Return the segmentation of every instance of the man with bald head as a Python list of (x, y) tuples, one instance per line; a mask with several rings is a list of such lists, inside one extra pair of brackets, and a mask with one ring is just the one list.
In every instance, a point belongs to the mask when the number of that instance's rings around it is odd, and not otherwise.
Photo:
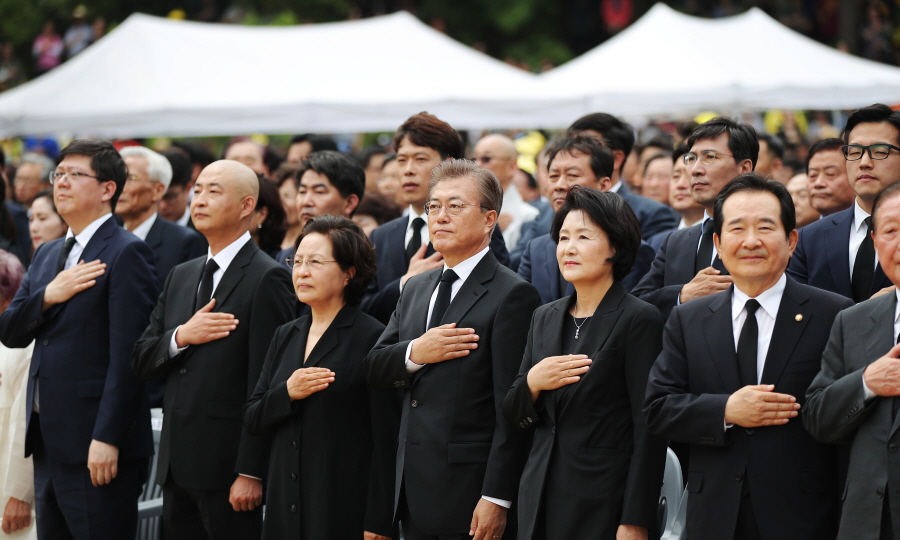
[(167, 375), (164, 403), (165, 416), (158, 460), (157, 482), (163, 486), (163, 526), (167, 540), (190, 539), (259, 538), (261, 531), (262, 480), (266, 476), (267, 439), (249, 435), (242, 427), (242, 407), (256, 383), (270, 342), (277, 327), (293, 319), (295, 301), (289, 271), (257, 248), (247, 231), (259, 192), (256, 173), (241, 162), (224, 160), (212, 163), (201, 172), (194, 186), (191, 214), (195, 227), (209, 242), (208, 254), (173, 268), (146, 329), (135, 347), (131, 366), (142, 380)]
[(490, 134), (479, 140), (474, 149), (474, 160), (478, 166), (489, 170), (495, 174), (503, 190), (502, 212), (499, 216), (498, 221), (507, 249), (513, 251), (521, 235), (521, 229), (524, 224), (535, 219), (539, 213), (538, 209), (524, 201), (513, 181), (518, 169), (518, 153), (513, 140), (503, 134)]

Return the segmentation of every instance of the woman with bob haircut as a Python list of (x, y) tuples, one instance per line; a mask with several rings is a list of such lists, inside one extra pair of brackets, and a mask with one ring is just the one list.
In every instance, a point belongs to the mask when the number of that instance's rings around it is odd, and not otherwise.
[(520, 371), (504, 402), (505, 416), (516, 427), (534, 431), (534, 439), (520, 483), (518, 505), (519, 539), (532, 540), (623, 540), (657, 538), (657, 508), (665, 464), (666, 443), (648, 433), (642, 410), (649, 371), (661, 349), (663, 322), (657, 308), (628, 294), (621, 282), (631, 269), (641, 242), (639, 221), (627, 203), (617, 194), (575, 186), (554, 218), (551, 231), (562, 276), (574, 285), (575, 294), (537, 308), (534, 314)]
[(375, 274), (375, 256), (372, 244), (357, 224), (343, 217), (319, 216), (308, 221), (297, 240), (295, 258), (288, 260), (297, 297), (310, 307), (310, 314), (277, 328), (256, 387), (244, 410), (244, 423), (251, 434), (271, 433), (271, 450), (266, 492), (267, 506), (263, 530), (263, 539), (301, 538), (305, 540), (352, 538), (390, 536), (392, 524), (392, 497), (381, 495), (385, 482), (369, 481), (381, 468), (372, 466), (375, 443), (393, 404), (387, 394), (368, 391), (362, 361), (384, 330), (384, 325), (360, 311), (358, 305)]

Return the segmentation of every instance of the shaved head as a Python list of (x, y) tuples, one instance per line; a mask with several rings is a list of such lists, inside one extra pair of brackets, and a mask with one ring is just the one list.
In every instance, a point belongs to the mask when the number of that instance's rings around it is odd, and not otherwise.
[(517, 162), (518, 153), (513, 140), (502, 134), (490, 134), (479, 140), (474, 149), (474, 158), (479, 167), (485, 168), (493, 172), (501, 183), (501, 187), (505, 190), (511, 183), (518, 167)]
[(252, 196), (256, 201), (259, 193), (259, 180), (257, 174), (248, 166), (240, 162), (231, 160), (220, 160), (212, 163), (205, 168), (203, 172), (207, 172), (213, 174), (233, 185), (240, 197)]
[(212, 163), (202, 170), (194, 185), (194, 196), (191, 202), (191, 214), (195, 228), (205, 236), (214, 254), (247, 232), (252, 214), (255, 208), (259, 190), (259, 180), (256, 173), (246, 165), (236, 161), (221, 160)]

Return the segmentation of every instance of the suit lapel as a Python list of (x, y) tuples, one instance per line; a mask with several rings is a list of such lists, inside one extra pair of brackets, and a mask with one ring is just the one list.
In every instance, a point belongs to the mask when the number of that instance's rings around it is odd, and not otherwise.
[(107, 246), (109, 238), (113, 236), (116, 230), (119, 226), (112, 217), (101, 224), (97, 231), (91, 237), (81, 254), (80, 259), (89, 262), (98, 259)]
[[(896, 338), (893, 325), (896, 306), (896, 294), (891, 293), (878, 298), (874, 304), (869, 314), (870, 324), (863, 332), (863, 340), (866, 345), (867, 358), (874, 360), (886, 354), (895, 343)], [(879, 406), (883, 424), (891, 427), (888, 438), (892, 437), (900, 425), (900, 414), (893, 418), (893, 400), (900, 398), (895, 397), (888, 399), (879, 398)]]
[(733, 286), (727, 290), (717, 294), (709, 306), (711, 312), (704, 320), (702, 326), (705, 330), (705, 337), (708, 347), (709, 357), (714, 365), (724, 383), (726, 392), (732, 393), (741, 388), (740, 374), (736, 356), (731, 313), (731, 303), (733, 292)]
[(162, 227), (161, 220), (164, 218), (157, 216), (146, 237), (145, 241), (151, 248), (155, 254), (160, 247), (161, 249), (162, 241), (162, 233), (161, 229)]
[(692, 226), (688, 229), (688, 233), (684, 237), (684, 244), (682, 244), (682, 252), (680, 257), (677, 257), (677, 262), (680, 266), (680, 276), (674, 276), (670, 279), (668, 279), (666, 284), (673, 283), (687, 283), (695, 277), (694, 269), (701, 233), (701, 222)]
[[(341, 310), (316, 344), (303, 365), (305, 367), (317, 367), (322, 360), (339, 344), (338, 334), (343, 332), (343, 328), (350, 327), (355, 319), (359, 309), (353, 306), (346, 305)], [(310, 323), (306, 323), (307, 335)], [(305, 317), (303, 318), (311, 322), (311, 317)]]
[[(581, 337), (584, 341), (577, 344), (575, 353), (580, 354), (585, 354), (592, 356), (596, 351), (601, 351), (615, 326), (621, 314), (620, 304), (626, 293), (624, 286), (619, 282), (615, 282), (601, 301), (588, 323), (586, 331)], [(555, 392), (561, 397), (560, 417), (564, 414), (569, 403), (573, 401), (573, 397), (584, 385), (577, 382), (570, 392)], [(602, 368), (596, 368), (592, 365), (582, 380), (590, 376), (592, 371), (596, 372)]]
[[(540, 340), (543, 345), (538, 349), (543, 353), (537, 358), (533, 358), (534, 365), (548, 356), (564, 354), (562, 345), (564, 318), (569, 316), (567, 311), (568, 303), (556, 301), (553, 305), (553, 313), (551, 313), (543, 320), (545, 327), (540, 331), (541, 335)], [(557, 396), (558, 392), (544, 392), (543, 404), (550, 419), (555, 422), (557, 418)], [(538, 337), (532, 336), (533, 339)]]
[(469, 277), (463, 284), (451, 302), (440, 323), (446, 324), (460, 321), (472, 307), (487, 291), (483, 284), (491, 279), (499, 264), (492, 253), (489, 251), (475, 267)]
[[(795, 347), (804, 331), (808, 322), (815, 314), (802, 307), (808, 300), (807, 296), (800, 291), (796, 283), (789, 276), (775, 319), (774, 327), (765, 361), (762, 376), (760, 380), (760, 384), (776, 384)], [(799, 314), (801, 319), (796, 319)]]
[(254, 242), (250, 240), (241, 248), (224, 273), (218, 285), (214, 291), (213, 296), (216, 300), (215, 310), (219, 311), (235, 288), (243, 278), (245, 274), (244, 268), (251, 262), (253, 257), (259, 250)]
[[(849, 242), (853, 219), (853, 206), (851, 208), (835, 215), (831, 220), (832, 225), (826, 229), (821, 237), (823, 243), (818, 248), (826, 253), (827, 263), (830, 268), (833, 280), (839, 294), (853, 298), (849, 265)], [(837, 242), (837, 248), (833, 249), (833, 242)]]

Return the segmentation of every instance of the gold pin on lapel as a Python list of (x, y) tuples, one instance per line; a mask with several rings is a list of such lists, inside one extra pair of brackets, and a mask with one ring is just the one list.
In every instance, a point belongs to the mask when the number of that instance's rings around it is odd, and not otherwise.
[(803, 320), (803, 316), (802, 314), (798, 314), (796, 315), (795, 316), (795, 321), (799, 322)]

